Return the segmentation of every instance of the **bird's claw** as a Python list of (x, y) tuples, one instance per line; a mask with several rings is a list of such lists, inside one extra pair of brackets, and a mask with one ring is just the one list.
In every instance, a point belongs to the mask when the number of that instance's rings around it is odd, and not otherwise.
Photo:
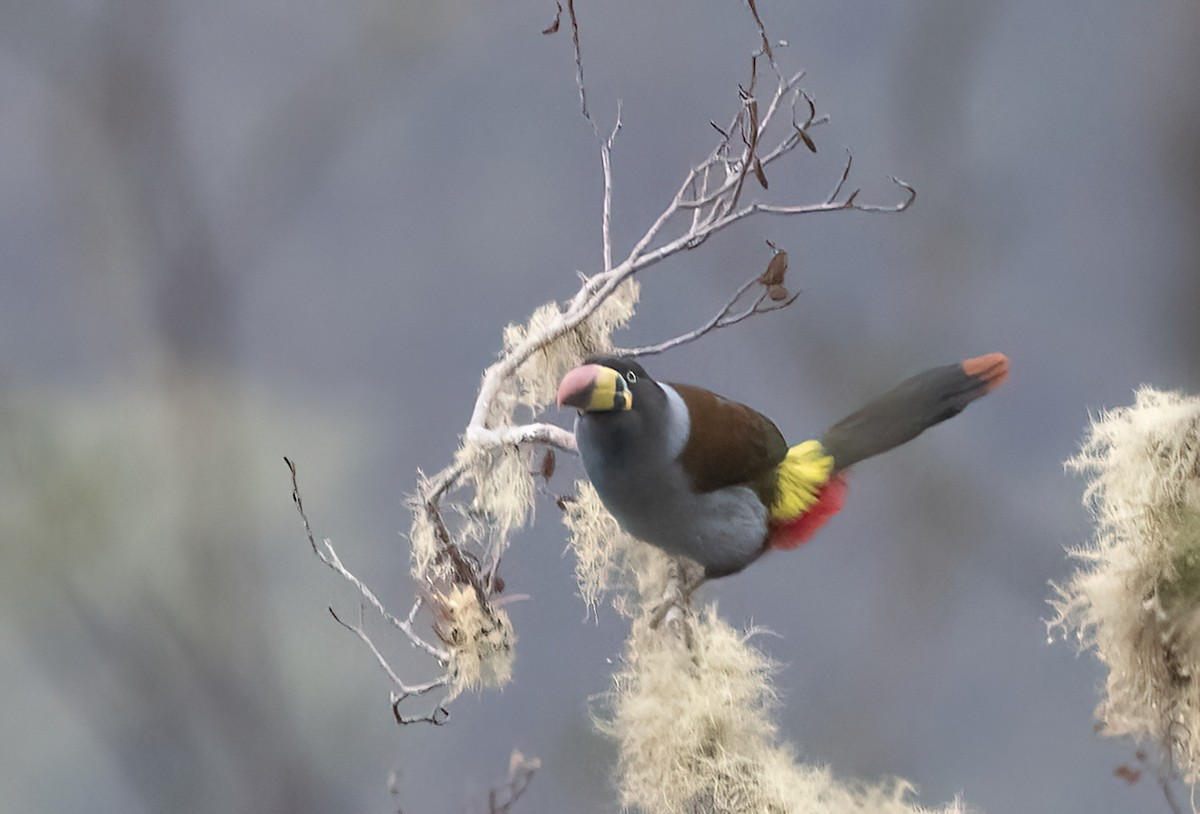
[(668, 578), (662, 601), (649, 612), (649, 629), (656, 630), (665, 623), (668, 630), (679, 635), (690, 650), (692, 639), (691, 630), (688, 618), (692, 612), (690, 606), (692, 594), (705, 580), (703, 573), (687, 580), (687, 569), (677, 562), (672, 562), (668, 574)]

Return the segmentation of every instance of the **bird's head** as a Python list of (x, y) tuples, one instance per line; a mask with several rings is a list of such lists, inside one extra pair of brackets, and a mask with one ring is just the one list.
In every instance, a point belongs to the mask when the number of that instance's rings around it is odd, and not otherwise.
[(573, 407), (584, 413), (631, 411), (639, 400), (638, 396), (645, 393), (645, 388), (653, 386), (652, 380), (641, 366), (631, 360), (618, 357), (593, 357), (580, 366), (569, 371), (560, 382), (557, 392), (557, 404), (561, 407)]

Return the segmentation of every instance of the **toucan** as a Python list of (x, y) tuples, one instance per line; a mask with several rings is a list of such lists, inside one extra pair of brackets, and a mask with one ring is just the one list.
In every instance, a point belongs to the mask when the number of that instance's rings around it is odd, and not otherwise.
[(926, 429), (953, 416), (1006, 380), (1010, 363), (1005, 354), (993, 353), (918, 373), (829, 428), (822, 436), (790, 447), (772, 420), (747, 406), (700, 387), (655, 381), (640, 364), (628, 357), (593, 357), (563, 376), (557, 391), (557, 405), (576, 409), (575, 436), (583, 467), (604, 504), (626, 532), (675, 556), (687, 556), (702, 566), (705, 579), (737, 574), (770, 549), (793, 549), (810, 538), (844, 504), (847, 472), (850, 466), (907, 442)]

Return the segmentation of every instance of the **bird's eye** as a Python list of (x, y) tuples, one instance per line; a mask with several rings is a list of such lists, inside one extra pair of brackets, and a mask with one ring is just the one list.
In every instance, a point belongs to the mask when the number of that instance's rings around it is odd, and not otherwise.
[(637, 381), (637, 375), (632, 371), (627, 371), (625, 375), (626, 380), (630, 383), (633, 383)]

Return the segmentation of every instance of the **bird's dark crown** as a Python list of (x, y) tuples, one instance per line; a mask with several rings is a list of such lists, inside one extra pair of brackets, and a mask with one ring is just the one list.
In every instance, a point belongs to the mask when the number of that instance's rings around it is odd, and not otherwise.
[(627, 373), (631, 372), (639, 379), (653, 379), (632, 357), (608, 356), (593, 356), (585, 360), (583, 364), (595, 364), (611, 368), (625, 377)]

